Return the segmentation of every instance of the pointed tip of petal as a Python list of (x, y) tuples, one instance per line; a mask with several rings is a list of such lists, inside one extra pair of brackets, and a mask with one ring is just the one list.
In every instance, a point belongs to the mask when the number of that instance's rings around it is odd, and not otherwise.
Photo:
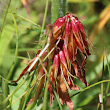
[(66, 101), (66, 105), (70, 108), (68, 109), (73, 110), (74, 106), (73, 102), (71, 100), (67, 102)]
[(80, 89), (77, 85), (73, 85), (69, 87), (71, 88), (69, 89), (74, 90), (80, 90)]

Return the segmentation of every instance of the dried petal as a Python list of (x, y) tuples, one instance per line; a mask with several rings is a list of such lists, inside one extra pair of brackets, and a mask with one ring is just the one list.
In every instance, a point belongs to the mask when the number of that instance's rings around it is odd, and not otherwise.
[(72, 26), (72, 27), (73, 34), (77, 34), (75, 35), (78, 36), (79, 29), (74, 20), (74, 17), (71, 22)]
[(64, 26), (63, 26), (65, 23), (65, 19), (62, 17), (58, 18), (53, 24), (54, 28), (53, 29), (54, 40), (56, 41), (59, 36), (63, 34)]
[(86, 77), (81, 75), (81, 71), (79, 70), (78, 72), (78, 68), (79, 69), (77, 64), (74, 62), (72, 62), (73, 67), (74, 65), (75, 74), (86, 86), (90, 86), (89, 85), (86, 80), (85, 78)]
[[(54, 59), (51, 72), (50, 75), (50, 79), (54, 87), (55, 87), (55, 81), (57, 76), (59, 65), (59, 55), (57, 53), (54, 58)], [(53, 102), (54, 94), (53, 89), (51, 83), (49, 81), (48, 86), (48, 90), (50, 93), (50, 106), (52, 106), (52, 100)]]
[(61, 104), (65, 103), (69, 108), (71, 110), (73, 110), (74, 105), (73, 104), (70, 98), (68, 93), (67, 88), (62, 77), (61, 78), (61, 74), (59, 74), (58, 78), (57, 76), (57, 80), (58, 84), (57, 82), (57, 88), (59, 97)]
[(75, 19), (75, 22), (81, 31), (83, 33), (87, 36), (83, 26), (79, 20), (77, 19)]
[[(22, 71), (20, 75), (17, 79), (17, 80), (11, 82), (16, 82), (20, 80), (22, 76), (26, 74), (27, 71), (30, 66), (34, 61), (36, 58), (37, 57), (34, 58), (29, 62), (27, 67)], [(36, 63), (33, 67), (30, 72), (34, 70), (36, 68), (37, 64), (37, 61)]]
[(69, 56), (69, 53), (64, 43), (63, 46), (63, 50), (67, 63), (67, 65), (70, 72), (71, 69), (71, 64)]
[(80, 90), (80, 89), (77, 85), (73, 85), (72, 83), (70, 84), (69, 85), (69, 86), (71, 90)]
[[(41, 50), (40, 49), (37, 53), (36, 57), (29, 61), (29, 62), (26, 68), (22, 71), (20, 75), (17, 79), (17, 80), (11, 82), (16, 82), (20, 80), (22, 76), (26, 74), (28, 69), (34, 61), (36, 58), (38, 54)], [(48, 54), (47, 50), (42, 54), (41, 59), (42, 59)], [(37, 66), (37, 62), (36, 61), (35, 65), (34, 65), (29, 73), (34, 70), (35, 70), (36, 66)]]
[[(35, 92), (36, 92), (34, 96), (31, 98), (27, 104), (27, 106), (36, 101), (38, 98), (41, 92), (45, 82), (45, 74), (44, 76), (45, 73), (43, 67), (41, 67), (40, 70), (39, 74), (38, 79), (36, 82), (36, 88)], [(47, 62), (46, 61), (43, 65), (46, 69), (47, 63)], [(37, 86), (37, 84), (38, 84), (38, 85)]]
[[(49, 53), (54, 46), (55, 46), (55, 42), (53, 34), (53, 25), (49, 25), (51, 24), (47, 25), (46, 30), (47, 35), (48, 33), (47, 43), (49, 44), (48, 51)], [(51, 55), (48, 55), (48, 59), (51, 60), (52, 60), (54, 55), (54, 50), (53, 52), (52, 50)]]

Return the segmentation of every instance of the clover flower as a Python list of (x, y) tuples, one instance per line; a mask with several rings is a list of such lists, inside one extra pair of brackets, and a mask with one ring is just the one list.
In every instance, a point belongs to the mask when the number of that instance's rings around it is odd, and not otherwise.
[[(90, 43), (90, 42), (87, 35), (86, 34), (83, 26), (79, 20), (75, 16), (70, 14), (71, 13), (67, 13), (64, 17), (61, 17), (56, 20), (53, 24), (54, 25), (48, 25), (46, 28), (46, 33), (48, 36), (47, 40), (47, 44), (49, 44), (48, 48), (47, 48), (41, 56), (40, 58), (43, 62), (43, 59), (47, 56), (48, 56), (46, 60), (44, 61), (43, 65), (46, 69), (47, 68), (48, 62), (49, 60), (53, 61), (52, 67), (51, 66), (51, 71), (49, 77), (50, 80), (48, 84), (48, 90), (50, 94), (50, 106), (52, 106), (52, 102), (54, 98), (54, 92), (53, 87), (54, 87), (55, 90), (59, 97), (60, 103), (63, 104), (65, 103), (69, 108), (71, 110), (73, 110), (74, 105), (73, 104), (69, 96), (68, 90), (70, 89), (73, 90), (79, 90), (80, 88), (76, 85), (74, 85), (74, 78), (76, 77), (81, 81), (87, 86), (88, 86), (88, 84), (85, 77), (85, 72), (84, 68), (86, 64), (86, 60), (88, 56), (90, 54), (88, 46)], [(27, 104), (28, 105), (36, 101), (38, 98), (46, 81), (46, 74), (42, 66), (39, 66), (38, 77), (37, 80), (35, 92), (36, 92), (34, 96)], [(25, 74), (36, 58), (35, 58), (31, 60), (28, 65), (22, 72), (17, 80), (12, 82), (16, 82)], [(81, 60), (79, 64), (79, 60), (78, 54), (79, 55), (78, 51), (80, 51), (81, 56), (83, 57), (83, 61), (82, 62)], [(36, 66), (38, 62), (36, 62), (29, 72), (35, 70)], [(49, 53), (52, 49), (54, 49), (53, 50), (50, 55), (48, 55)], [(40, 52), (41, 51), (39, 51), (36, 56), (37, 57)], [(40, 63), (38, 64), (39, 65), (40, 65)]]

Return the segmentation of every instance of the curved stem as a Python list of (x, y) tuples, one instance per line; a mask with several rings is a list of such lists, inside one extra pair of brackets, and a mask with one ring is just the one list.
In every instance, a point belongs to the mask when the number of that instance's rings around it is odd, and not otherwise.
[(11, 13), (15, 26), (16, 30), (16, 38), (17, 36), (16, 40), (17, 38), (16, 45), (16, 50), (14, 60), (11, 68), (7, 77), (7, 79), (11, 79), (10, 78), (14, 69), (17, 58), (18, 52), (18, 30), (17, 23), (13, 14)]

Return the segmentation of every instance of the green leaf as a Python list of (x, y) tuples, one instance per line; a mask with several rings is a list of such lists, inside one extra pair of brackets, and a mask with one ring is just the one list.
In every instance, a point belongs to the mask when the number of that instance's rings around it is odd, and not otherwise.
[(9, 44), (12, 39), (14, 33), (15, 27), (14, 29), (14, 25), (5, 25), (3, 31), (2, 30), (2, 35), (0, 41), (0, 65), (2, 65), (3, 60), (5, 57), (4, 58), (5, 52), (7, 52), (7, 49), (9, 45)]

